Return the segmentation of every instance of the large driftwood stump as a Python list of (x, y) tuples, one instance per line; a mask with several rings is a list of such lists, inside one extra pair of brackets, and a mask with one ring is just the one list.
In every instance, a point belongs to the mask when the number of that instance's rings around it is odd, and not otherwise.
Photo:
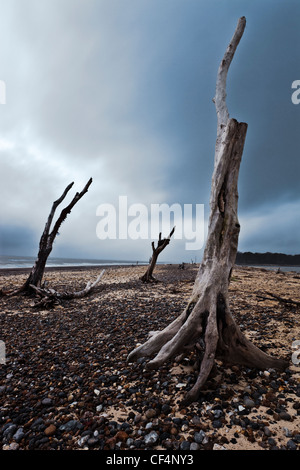
[(127, 359), (129, 363), (141, 357), (155, 356), (147, 365), (148, 368), (156, 368), (180, 353), (196, 348), (200, 357), (200, 369), (196, 382), (185, 398), (184, 404), (197, 400), (201, 389), (208, 377), (216, 359), (232, 364), (239, 364), (262, 369), (269, 368), (285, 369), (288, 365), (286, 361), (267, 355), (248, 340), (240, 330), (230, 312), (228, 288), (230, 278), (236, 257), (240, 227), (237, 214), (238, 198), (238, 176), (248, 124), (238, 122), (234, 119), (230, 119), (226, 104), (226, 80), (229, 67), (246, 25), (246, 20), (243, 16), (238, 22), (237, 28), (221, 62), (218, 72), (216, 90), (214, 101), (218, 118), (214, 168), (212, 179), (210, 203), (210, 214), (208, 234), (202, 262), (199, 268), (190, 300), (181, 315), (163, 330), (154, 334), (142, 345), (131, 352)]

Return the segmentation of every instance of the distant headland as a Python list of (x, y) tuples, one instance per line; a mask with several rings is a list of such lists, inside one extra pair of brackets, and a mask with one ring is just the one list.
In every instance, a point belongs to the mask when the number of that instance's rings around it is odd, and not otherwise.
[(300, 266), (300, 254), (291, 255), (280, 253), (274, 253), (268, 252), (264, 253), (242, 252), (238, 252), (236, 258), (236, 265), (266, 265), (289, 266)]

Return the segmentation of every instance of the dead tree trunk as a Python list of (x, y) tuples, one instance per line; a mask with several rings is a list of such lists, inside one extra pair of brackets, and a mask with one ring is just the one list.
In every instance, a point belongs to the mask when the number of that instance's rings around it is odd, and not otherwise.
[(245, 28), (246, 20), (243, 16), (239, 21), (235, 32), (218, 70), (216, 93), (214, 100), (218, 121), (214, 168), (212, 180), (210, 203), (210, 215), (208, 233), (203, 259), (198, 272), (190, 300), (182, 314), (163, 330), (155, 333), (143, 344), (130, 353), (127, 360), (131, 362), (141, 357), (156, 356), (147, 364), (147, 368), (157, 368), (167, 361), (180, 353), (196, 348), (200, 356), (200, 367), (197, 381), (185, 397), (184, 404), (197, 400), (201, 389), (208, 377), (216, 359), (233, 364), (239, 364), (262, 369), (269, 368), (285, 369), (288, 365), (286, 361), (267, 355), (250, 342), (241, 332), (230, 311), (228, 290), (230, 277), (236, 257), (240, 227), (237, 215), (238, 197), (238, 174), (248, 125), (229, 118), (226, 102), (226, 82), (228, 69)]
[(25, 283), (17, 290), (10, 292), (1, 291), (2, 296), (3, 295), (11, 296), (23, 292), (33, 292), (32, 286), (39, 288), (41, 285), (47, 260), (52, 250), (55, 238), (62, 224), (75, 205), (84, 195), (88, 190), (92, 182), (92, 177), (80, 193), (77, 192), (72, 200), (61, 212), (51, 232), (50, 231), (54, 216), (57, 208), (65, 198), (72, 187), (74, 183), (69, 184), (64, 191), (60, 198), (54, 201), (40, 241), (38, 255), (34, 265)]
[(175, 227), (174, 227), (167, 238), (163, 239), (161, 238), (162, 234), (160, 232), (159, 237), (159, 239), (156, 248), (153, 241), (152, 244), (152, 256), (148, 267), (146, 272), (145, 273), (140, 279), (144, 282), (154, 282), (158, 281), (153, 277), (153, 272), (156, 265), (159, 254), (163, 251), (170, 242), (171, 237), (175, 231)]
[(38, 256), (29, 276), (24, 285), (22, 290), (30, 290), (32, 285), (40, 288), (47, 260), (53, 248), (53, 244), (61, 225), (65, 220), (75, 205), (84, 195), (88, 190), (92, 182), (92, 177), (80, 193), (77, 192), (72, 200), (61, 212), (51, 232), (50, 231), (56, 209), (60, 205), (67, 195), (74, 183), (69, 184), (60, 198), (53, 203), (52, 208), (45, 226), (45, 228), (40, 240)]

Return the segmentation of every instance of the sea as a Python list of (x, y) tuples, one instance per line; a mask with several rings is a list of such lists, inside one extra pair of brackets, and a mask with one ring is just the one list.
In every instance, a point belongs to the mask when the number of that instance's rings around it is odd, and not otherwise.
[[(49, 267), (71, 267), (90, 266), (125, 265), (146, 265), (149, 263), (145, 261), (129, 260), (93, 259), (62, 258), (59, 257), (49, 257), (46, 266)], [(36, 257), (30, 256), (20, 256), (0, 255), (0, 269), (30, 268), (35, 264)], [(279, 267), (282, 272), (292, 271), (299, 273), (300, 271), (300, 266), (289, 266), (267, 265), (252, 265), (252, 267), (269, 269), (277, 271)], [(176, 263), (168, 262), (167, 264), (178, 264)], [(158, 262), (157, 264), (164, 264), (162, 261), (162, 263)]]
[[(106, 259), (108, 260), (98, 259), (83, 259), (69, 258), (49, 257), (47, 261), (46, 267), (67, 267), (90, 266), (124, 265), (141, 265), (148, 264), (142, 261), (132, 260), (114, 260)], [(33, 266), (36, 260), (36, 257), (28, 256), (18, 256), (0, 255), (0, 269), (30, 268)]]

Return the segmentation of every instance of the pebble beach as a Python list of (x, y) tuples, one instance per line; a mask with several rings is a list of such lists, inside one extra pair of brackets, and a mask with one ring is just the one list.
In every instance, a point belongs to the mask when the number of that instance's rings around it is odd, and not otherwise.
[[(284, 298), (300, 302), (300, 274), (295, 272), (277, 272), (259, 268), (236, 266), (230, 284), (230, 304), (235, 320), (247, 337), (269, 354), (288, 359), (290, 365), (283, 373), (271, 369), (261, 371), (239, 366), (225, 366), (217, 361), (198, 401), (184, 408), (179, 405), (185, 392), (191, 388), (197, 377), (194, 352), (176, 363), (176, 358), (155, 371), (145, 370), (146, 359), (142, 358), (136, 363), (127, 363), (127, 357), (130, 351), (146, 340), (150, 331), (162, 329), (180, 314), (190, 296), (198, 269), (198, 265), (186, 264), (184, 269), (179, 269), (178, 265), (157, 265), (154, 274), (159, 283), (143, 284), (139, 278), (145, 271), (145, 266), (107, 266), (101, 282), (91, 294), (84, 298), (65, 301), (46, 310), (35, 309), (33, 298), (21, 295), (9, 298), (0, 297), (0, 338), (6, 345), (6, 362), (0, 366), (0, 449), (5, 450), (162, 450), (170, 451), (227, 450), (300, 450), (300, 364), (291, 357), (298, 358), (292, 347), (300, 338), (300, 306), (268, 298), (267, 291)], [(44, 278), (48, 285), (59, 291), (82, 290), (88, 281), (96, 279), (104, 267), (82, 267), (78, 269), (47, 269)], [(27, 272), (2, 270), (0, 278), (0, 287), (10, 289), (20, 286), (27, 278)]]

